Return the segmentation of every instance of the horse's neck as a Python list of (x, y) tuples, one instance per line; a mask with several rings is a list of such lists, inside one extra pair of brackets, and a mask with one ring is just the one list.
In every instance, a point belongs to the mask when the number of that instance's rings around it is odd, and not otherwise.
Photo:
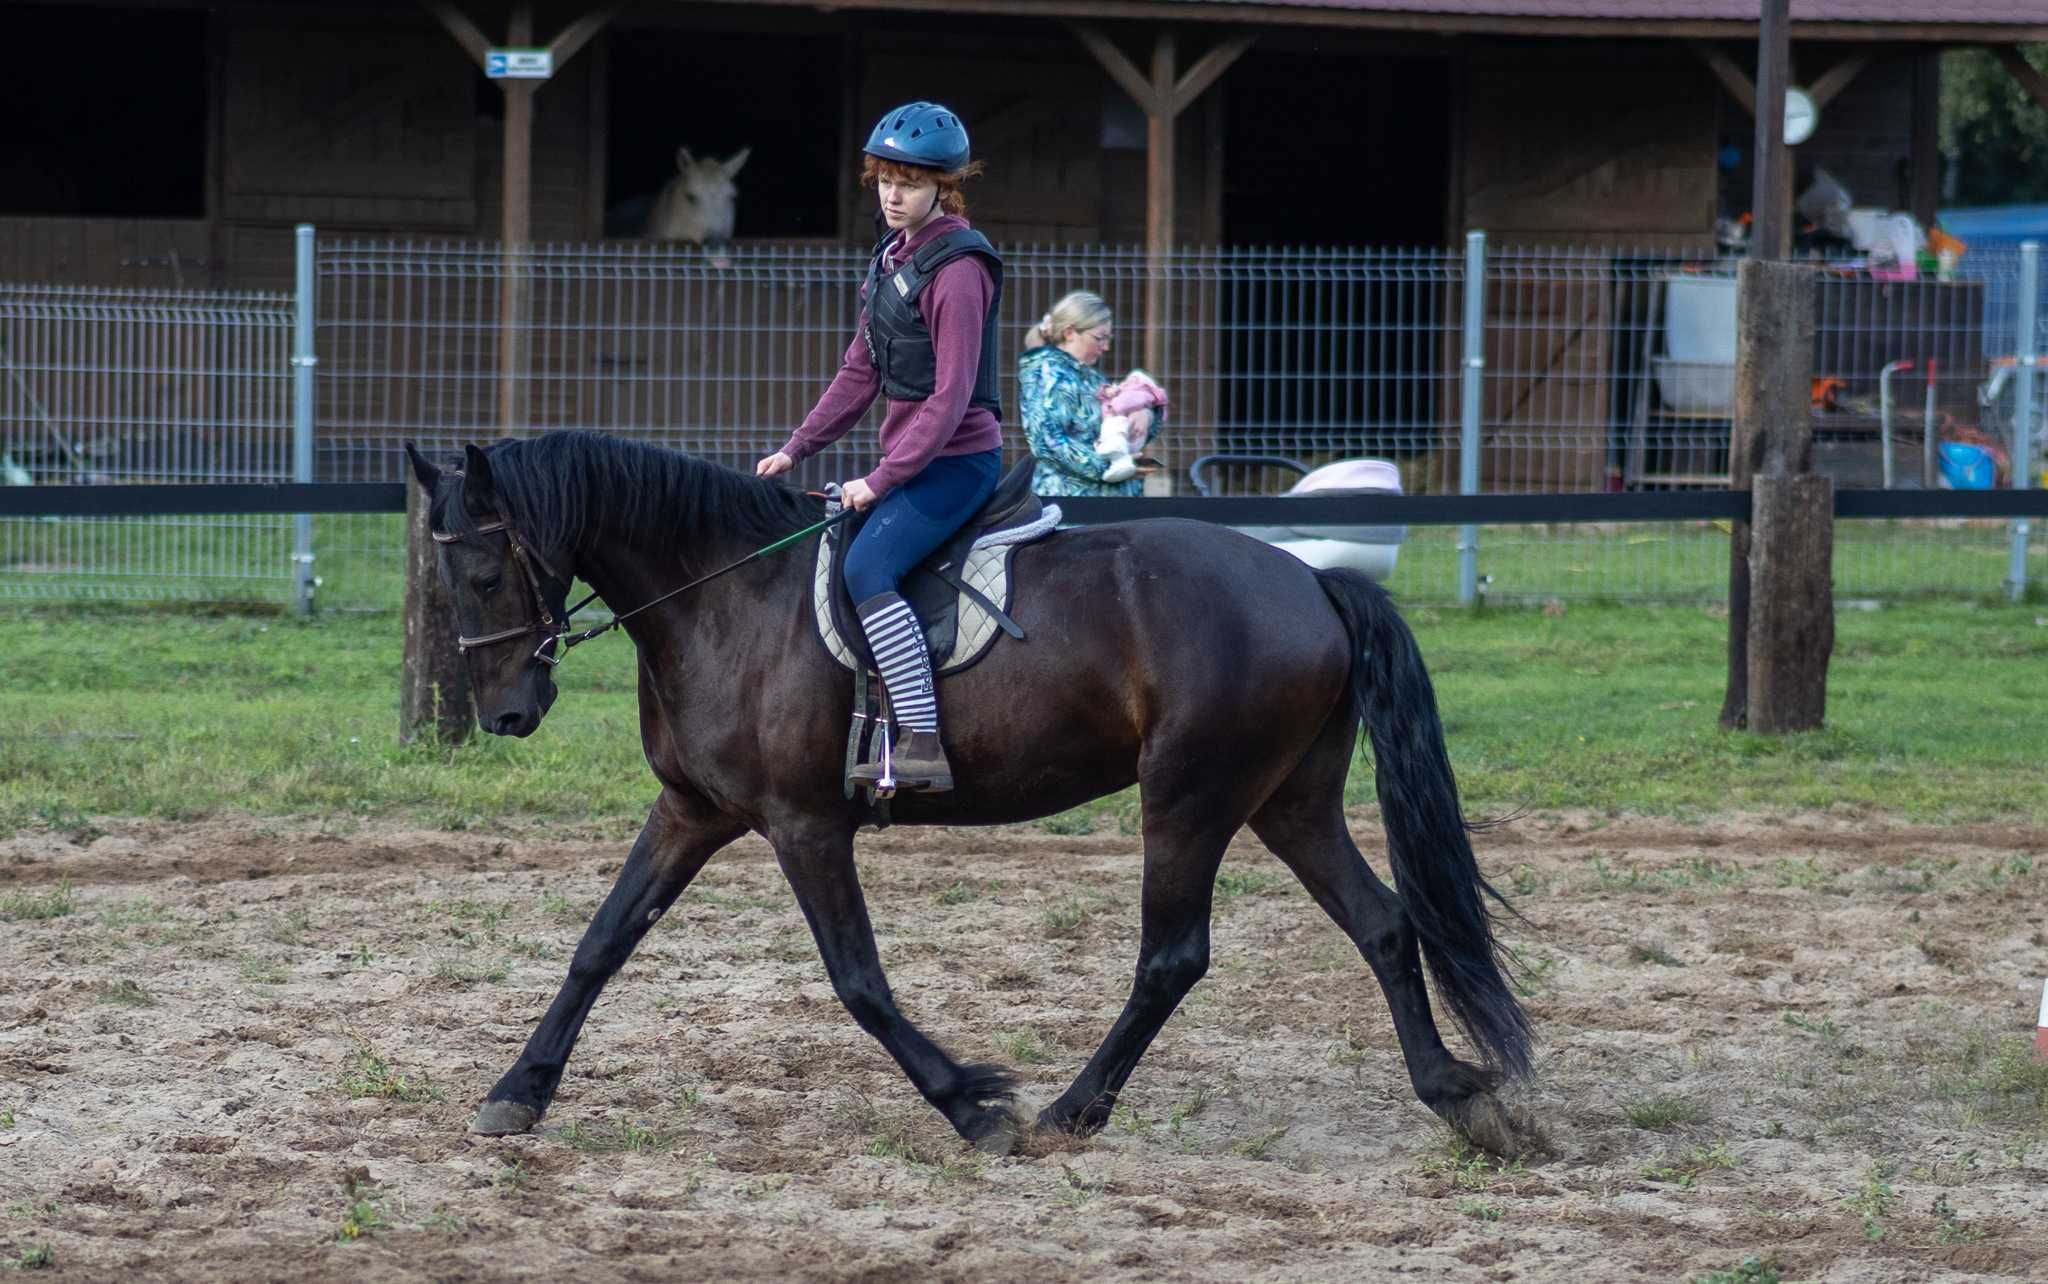
[[(692, 650), (736, 638), (744, 648), (748, 631), (729, 627), (742, 613), (764, 622), (774, 614), (762, 603), (785, 598), (792, 612), (806, 607), (813, 543), (802, 543), (725, 574), (715, 574), (745, 559), (755, 548), (737, 539), (693, 540), (689, 556), (678, 556), (675, 550), (645, 549), (617, 539), (599, 538), (577, 556), (579, 571), (617, 616), (647, 605), (649, 609), (622, 624), (644, 653), (667, 650), (681, 640)], [(704, 577), (717, 576), (652, 606), (657, 600)]]

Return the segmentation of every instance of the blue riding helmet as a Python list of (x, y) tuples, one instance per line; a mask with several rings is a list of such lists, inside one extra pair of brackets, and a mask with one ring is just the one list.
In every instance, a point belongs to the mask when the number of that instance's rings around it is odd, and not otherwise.
[(883, 159), (950, 172), (966, 165), (971, 157), (968, 135), (958, 116), (942, 105), (919, 100), (896, 108), (884, 115), (872, 131), (862, 151)]

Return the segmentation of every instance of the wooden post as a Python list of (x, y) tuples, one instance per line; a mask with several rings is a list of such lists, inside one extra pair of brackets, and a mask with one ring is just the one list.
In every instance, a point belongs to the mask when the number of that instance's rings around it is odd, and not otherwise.
[(1939, 201), (1939, 116), (1940, 52), (1930, 51), (1915, 56), (1910, 163), (1910, 189), (1912, 214), (1923, 228), (1932, 227), (1937, 221)]
[(1831, 478), (1811, 473), (1784, 475), (1765, 473), (1755, 477), (1752, 485), (1751, 602), (1747, 662), (1748, 728), (1755, 733), (1772, 734), (1819, 729), (1825, 717), (1827, 672), (1834, 638), (1831, 581), (1833, 488)]
[(1728, 679), (1720, 726), (1777, 732), (1817, 727), (1825, 707), (1825, 676), (1832, 640), (1832, 485), (1811, 473), (1810, 379), (1814, 341), (1815, 285), (1812, 269), (1800, 265), (1752, 260), (1738, 268), (1738, 343), (1730, 469), (1730, 488), (1752, 491), (1751, 519), (1735, 524), (1731, 547)]
[(425, 736), (430, 742), (453, 745), (468, 742), (476, 725), (465, 660), (459, 654), (455, 616), (438, 574), (437, 558), (429, 524), (430, 498), (422, 488), (407, 480), (407, 559), (399, 739), (405, 745)]
[[(510, 436), (531, 426), (528, 382), (531, 345), (531, 288), (528, 259), (531, 231), (532, 128), (536, 94), (543, 81), (508, 77), (499, 82), (505, 97), (501, 202), (502, 267), (501, 271), (499, 353), (499, 415), (501, 431)], [(622, 1), (597, 6), (568, 24), (548, 45), (556, 73), (624, 7)], [(479, 67), (487, 66), (490, 42), (480, 29), (449, 0), (420, 0)], [(534, 43), (531, 0), (515, 0), (509, 19), (507, 45), (524, 48)]]
[[(531, 232), (532, 122), (537, 81), (508, 79), (502, 83), (505, 111), (503, 138), (499, 363), (500, 373), (499, 405), (501, 433), (508, 436), (522, 433), (529, 425), (528, 372), (530, 347), (531, 297), (527, 263)], [(513, 6), (507, 42), (514, 47), (529, 46), (533, 40), (532, 7), (529, 0), (521, 0)]]
[(1177, 59), (1173, 32), (1164, 29), (1155, 36), (1151, 65), (1153, 108), (1148, 110), (1147, 193), (1147, 264), (1146, 309), (1143, 355), (1146, 369), (1155, 373), (1167, 369), (1165, 333), (1169, 311), (1165, 264), (1175, 236), (1175, 144), (1179, 105), (1172, 101)]
[(1179, 115), (1227, 70), (1256, 39), (1256, 34), (1239, 34), (1215, 45), (1183, 73), (1177, 73), (1177, 45), (1172, 31), (1163, 29), (1155, 35), (1149, 76), (1140, 72), (1100, 28), (1078, 22), (1071, 25), (1076, 35), (1147, 116), (1147, 273), (1143, 362), (1154, 373), (1166, 372), (1167, 324), (1172, 305), (1165, 265), (1176, 235), (1175, 184), (1175, 131)]
[(1755, 258), (1782, 259), (1789, 256), (1791, 239), (1791, 157), (1783, 141), (1784, 107), (1789, 81), (1789, 0), (1763, 0), (1760, 24), (1756, 92), (1753, 199), (1750, 256)]

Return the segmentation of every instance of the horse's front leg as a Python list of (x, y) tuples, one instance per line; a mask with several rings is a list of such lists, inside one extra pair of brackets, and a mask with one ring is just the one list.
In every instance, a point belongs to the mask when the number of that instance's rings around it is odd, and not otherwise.
[(778, 858), (812, 932), (835, 992), (860, 1027), (880, 1042), (927, 1101), (947, 1117), (962, 1137), (988, 1152), (1006, 1154), (1014, 1146), (1019, 1127), (1010, 1105), (1014, 1095), (1012, 1076), (1001, 1067), (987, 1064), (961, 1065), (925, 1035), (899, 1010), (882, 968), (853, 857), (851, 833), (831, 829), (773, 836)]
[(624, 964), (641, 939), (693, 879), (712, 855), (746, 831), (744, 825), (677, 791), (667, 789), (658, 800), (615, 883), (580, 940), (561, 988), (516, 1062), (494, 1086), (472, 1124), (473, 1133), (503, 1136), (530, 1130), (548, 1108), (585, 1019), (605, 984)]

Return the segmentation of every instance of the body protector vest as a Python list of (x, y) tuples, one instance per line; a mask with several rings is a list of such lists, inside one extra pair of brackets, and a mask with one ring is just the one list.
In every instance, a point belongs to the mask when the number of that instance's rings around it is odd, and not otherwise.
[(981, 348), (970, 404), (1000, 414), (1000, 393), (997, 370), (997, 324), (1002, 287), (1002, 264), (988, 239), (978, 230), (964, 228), (947, 232), (926, 243), (893, 272), (882, 272), (883, 251), (889, 236), (876, 246), (866, 283), (867, 321), (862, 333), (887, 398), (915, 402), (931, 397), (936, 384), (936, 355), (933, 339), (919, 306), (919, 298), (941, 266), (966, 254), (980, 254), (993, 280), (993, 294), (983, 322)]

